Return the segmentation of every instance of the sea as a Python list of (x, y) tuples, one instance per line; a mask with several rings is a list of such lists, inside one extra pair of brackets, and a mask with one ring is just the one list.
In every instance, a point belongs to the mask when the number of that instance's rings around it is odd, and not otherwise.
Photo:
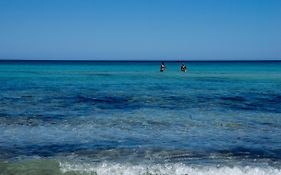
[(165, 72), (160, 72), (161, 61), (7, 61), (1, 60), (0, 65), (0, 175), (7, 175), (159, 175), (281, 175), (281, 61), (216, 61), (212, 62), (204, 61), (199, 62), (186, 60), (187, 72), (181, 72), (180, 67), (183, 62), (177, 61), (165, 61), (166, 68)]

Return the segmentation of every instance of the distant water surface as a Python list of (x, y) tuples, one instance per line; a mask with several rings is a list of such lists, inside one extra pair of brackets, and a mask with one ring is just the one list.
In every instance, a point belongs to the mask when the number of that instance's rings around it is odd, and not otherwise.
[(101, 62), (27, 61), (0, 61), (0, 174), (36, 174), (44, 172), (51, 174), (154, 174), (187, 174), (191, 175), (204, 174), (281, 174), (281, 62), (185, 62), (188, 70), (185, 74), (180, 71), (181, 62), (166, 62), (167, 71), (160, 73), (160, 62)]

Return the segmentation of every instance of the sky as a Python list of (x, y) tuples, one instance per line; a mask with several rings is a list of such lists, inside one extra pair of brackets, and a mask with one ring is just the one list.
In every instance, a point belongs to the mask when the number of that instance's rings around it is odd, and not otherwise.
[(83, 60), (264, 60), (281, 59), (281, 0), (275, 0), (44, 0), (0, 0), (0, 59), (34, 59)]

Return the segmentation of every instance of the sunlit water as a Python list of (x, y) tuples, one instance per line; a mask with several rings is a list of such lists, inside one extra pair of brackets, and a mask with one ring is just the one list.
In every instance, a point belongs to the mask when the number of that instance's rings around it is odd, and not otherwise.
[(166, 62), (167, 70), (161, 74), (159, 62), (14, 62), (0, 61), (0, 163), (0, 174), (36, 174), (40, 173), (59, 174), (167, 174), (281, 174), (281, 62), (186, 62), (188, 70), (186, 73), (180, 72), (180, 62)]

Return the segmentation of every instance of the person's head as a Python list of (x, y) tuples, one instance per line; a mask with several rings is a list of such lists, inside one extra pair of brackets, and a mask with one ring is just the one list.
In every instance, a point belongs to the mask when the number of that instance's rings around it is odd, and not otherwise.
[(163, 66), (164, 64), (164, 62), (162, 61)]

